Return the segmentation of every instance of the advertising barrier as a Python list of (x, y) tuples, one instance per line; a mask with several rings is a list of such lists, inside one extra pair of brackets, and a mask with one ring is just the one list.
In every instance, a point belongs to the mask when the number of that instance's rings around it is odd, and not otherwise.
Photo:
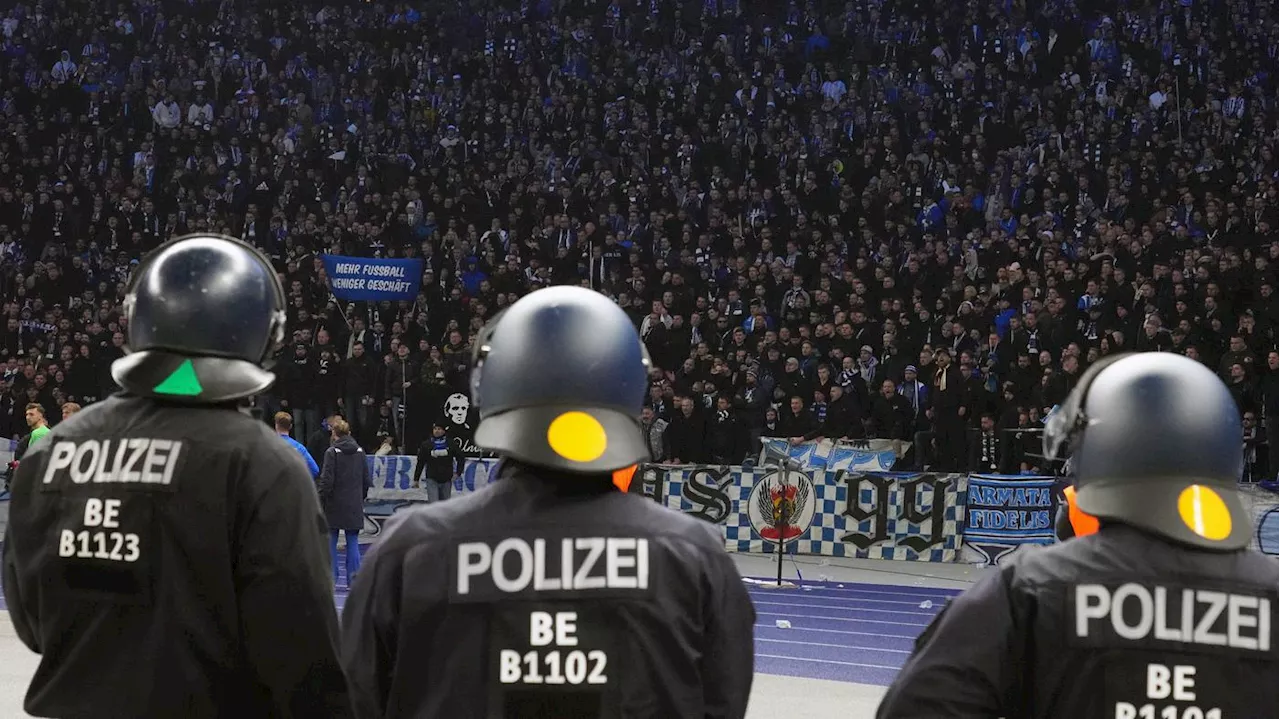
[[(412, 483), (417, 457), (405, 455), (367, 456), (373, 485), (367, 500), (374, 501), (427, 501), (426, 490), (413, 487)], [(491, 471), (495, 468), (498, 460), (490, 458), (473, 458), (466, 461), (463, 473), (454, 483), (454, 495), (470, 493), (489, 484)]]
[(0, 537), (2, 537), (7, 528), (10, 507), (8, 485), (9, 464), (14, 458), (19, 441), (18, 439), (0, 438), (0, 469), (6, 474), (6, 481), (0, 496)]
[[(660, 504), (720, 526), (729, 552), (776, 553), (780, 540), (787, 552), (820, 556), (939, 562), (968, 561), (985, 565), (999, 564), (1025, 545), (1052, 544), (1056, 502), (1050, 477), (878, 472), (820, 469), (801, 471), (767, 467), (687, 465), (643, 465), (634, 478), (632, 491)], [(428, 490), (412, 486), (416, 457), (402, 455), (368, 456), (373, 485), (365, 505), (366, 522), (360, 541), (373, 542), (395, 511), (428, 501)], [(1255, 549), (1276, 556), (1278, 517), (1276, 495), (1249, 487), (1245, 493), (1255, 515)], [(498, 459), (470, 458), (452, 490), (455, 497), (481, 490), (494, 480)], [(0, 532), (7, 522), (8, 492), (0, 492)], [(0, 458), (11, 458), (14, 442), (0, 437)], [(779, 532), (778, 522), (784, 511), (789, 520)]]
[(858, 443), (835, 443), (824, 440), (791, 445), (786, 439), (762, 438), (762, 451), (758, 462), (765, 465), (773, 458), (786, 457), (805, 470), (821, 470), (871, 472), (883, 472), (892, 470), (895, 462), (909, 450), (910, 443), (893, 440), (868, 440)]
[[(776, 553), (779, 540), (787, 552), (820, 556), (942, 562), (964, 561), (996, 566), (1026, 546), (1053, 544), (1057, 502), (1051, 477), (879, 472), (824, 468), (785, 470), (771, 466), (643, 465), (634, 477), (632, 492), (721, 527), (728, 551), (750, 553)], [(373, 485), (365, 505), (366, 520), (361, 542), (371, 542), (397, 510), (428, 501), (428, 490), (412, 486), (417, 457), (401, 455), (368, 456)], [(1275, 494), (1249, 484), (1241, 487), (1254, 519), (1254, 549), (1273, 556), (1280, 554), (1280, 508)], [(452, 490), (455, 497), (481, 490), (494, 480), (498, 459), (469, 457)], [(17, 441), (0, 437), (0, 468), (13, 457)], [(7, 524), (9, 497), (7, 486), (0, 493), (0, 534)], [(831, 458), (835, 444), (807, 443), (819, 457)], [(892, 451), (893, 447), (871, 445), (865, 452)], [(777, 526), (784, 511), (789, 520), (781, 532)]]
[(423, 267), (422, 259), (381, 259), (324, 255), (323, 260), (331, 291), (337, 298), (348, 301), (383, 301), (416, 300), (419, 291)]
[[(360, 537), (362, 543), (371, 543), (381, 532), (387, 520), (398, 510), (427, 501), (429, 496), (426, 489), (413, 486), (414, 471), (416, 467), (416, 457), (404, 455), (367, 456), (373, 486), (365, 502), (365, 522)], [(487, 486), (499, 460), (492, 458), (471, 458), (466, 460), (462, 475), (454, 481), (453, 496), (468, 494)]]
[(1052, 477), (1038, 477), (995, 475), (969, 475), (966, 497), (963, 560), (981, 566), (996, 566), (1025, 546), (1046, 545), (1057, 542), (1054, 530), (1057, 502), (1053, 489), (1056, 480)]
[(1252, 545), (1254, 549), (1272, 556), (1280, 555), (1280, 504), (1277, 500), (1277, 495), (1254, 485), (1242, 485), (1242, 490), (1247, 504), (1251, 510), (1254, 521), (1254, 537)]

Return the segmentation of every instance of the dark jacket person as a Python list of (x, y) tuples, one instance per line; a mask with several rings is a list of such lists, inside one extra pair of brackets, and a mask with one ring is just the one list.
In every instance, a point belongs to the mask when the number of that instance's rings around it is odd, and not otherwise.
[(318, 465), (322, 463), (325, 454), (331, 445), (332, 432), (331, 427), (332, 417), (325, 417), (320, 420), (320, 428), (313, 432), (307, 437), (301, 439), (304, 443), (307, 450)]
[(340, 583), (338, 559), (339, 530), (346, 533), (346, 564), (348, 586), (359, 570), (360, 558), (358, 536), (364, 522), (363, 504), (372, 483), (365, 452), (351, 435), (348, 423), (340, 418), (331, 421), (331, 435), (333, 443), (324, 454), (318, 485), (320, 499), (330, 531), (332, 565), (335, 584)]

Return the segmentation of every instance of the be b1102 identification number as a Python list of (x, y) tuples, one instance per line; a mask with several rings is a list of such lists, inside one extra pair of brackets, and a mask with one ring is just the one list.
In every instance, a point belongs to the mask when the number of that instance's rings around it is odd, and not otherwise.
[(608, 656), (603, 650), (561, 649), (577, 646), (577, 612), (546, 612), (536, 611), (530, 613), (530, 647), (557, 647), (553, 649), (532, 649), (522, 653), (512, 649), (502, 649), (499, 655), (499, 679), (502, 684), (566, 685), (602, 685), (608, 682), (607, 674)]

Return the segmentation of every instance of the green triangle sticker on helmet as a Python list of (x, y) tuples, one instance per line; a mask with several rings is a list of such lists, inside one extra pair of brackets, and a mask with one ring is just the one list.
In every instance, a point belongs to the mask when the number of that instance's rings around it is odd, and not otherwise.
[(204, 389), (197, 376), (191, 359), (186, 359), (164, 380), (153, 388), (154, 392), (158, 394), (181, 396), (197, 396), (203, 393)]

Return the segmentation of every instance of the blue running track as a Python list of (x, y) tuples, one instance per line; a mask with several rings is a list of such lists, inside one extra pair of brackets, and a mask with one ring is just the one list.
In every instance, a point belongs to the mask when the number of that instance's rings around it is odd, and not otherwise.
[[(887, 686), (908, 658), (915, 639), (957, 590), (844, 582), (801, 581), (797, 588), (770, 589), (751, 584), (746, 585), (757, 611), (755, 670), (767, 674)], [(344, 578), (335, 590), (335, 604), (341, 612), (349, 592)], [(0, 609), (6, 608), (0, 596)]]
[[(792, 589), (769, 589), (750, 584), (746, 585), (757, 611), (755, 671), (767, 674), (887, 686), (905, 662), (916, 638), (957, 590), (890, 585), (805, 581)], [(341, 611), (348, 591), (344, 583), (336, 588), (336, 604)], [(778, 627), (779, 622), (790, 623), (789, 629)]]
[[(759, 673), (887, 686), (908, 658), (916, 638), (957, 590), (873, 584), (801, 581), (798, 589), (771, 589), (747, 585), (757, 612), (755, 669)], [(778, 626), (779, 622), (790, 623), (786, 629)]]

